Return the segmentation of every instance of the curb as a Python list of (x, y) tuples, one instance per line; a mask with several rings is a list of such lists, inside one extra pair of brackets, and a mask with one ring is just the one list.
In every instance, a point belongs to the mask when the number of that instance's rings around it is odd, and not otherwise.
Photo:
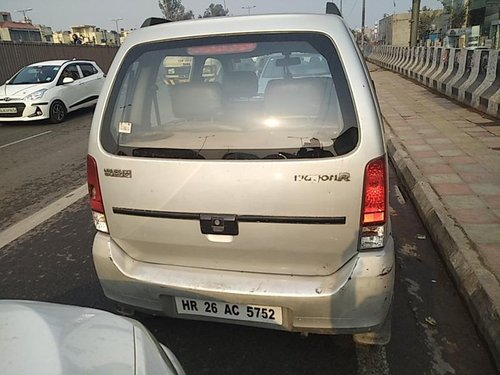
[(464, 299), (475, 323), (478, 327), (489, 348), (495, 364), (500, 370), (500, 284), (493, 274), (484, 267), (472, 242), (447, 211), (440, 199), (414, 162), (409, 156), (404, 146), (394, 134), (388, 121), (384, 118), (388, 154), (396, 170), (397, 174), (403, 182), (417, 210), (440, 254), (460, 293)]

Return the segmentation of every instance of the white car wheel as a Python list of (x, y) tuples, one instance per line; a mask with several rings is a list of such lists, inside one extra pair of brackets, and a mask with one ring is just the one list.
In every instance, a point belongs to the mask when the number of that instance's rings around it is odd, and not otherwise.
[(50, 107), (49, 116), (50, 114), (50, 121), (53, 123), (59, 123), (63, 121), (65, 119), (67, 112), (65, 105), (60, 101), (54, 101)]

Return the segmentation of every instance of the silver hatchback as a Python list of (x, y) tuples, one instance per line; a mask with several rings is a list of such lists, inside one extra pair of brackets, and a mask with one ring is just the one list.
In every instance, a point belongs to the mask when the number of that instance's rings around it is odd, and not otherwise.
[[(219, 321), (293, 331), (335, 334), (352, 332), (360, 342), (387, 343), (394, 279), (394, 248), (388, 210), (388, 171), (381, 117), (371, 80), (350, 31), (339, 15), (264, 15), (175, 22), (142, 28), (129, 36), (114, 59), (94, 115), (89, 145), (88, 178), (92, 210), (97, 232), (93, 246), (94, 263), (104, 292), (111, 300), (143, 310), (172, 317)], [(259, 63), (263, 61), (272, 61), (273, 75), (259, 91)], [(182, 65), (182, 79), (173, 77)]]

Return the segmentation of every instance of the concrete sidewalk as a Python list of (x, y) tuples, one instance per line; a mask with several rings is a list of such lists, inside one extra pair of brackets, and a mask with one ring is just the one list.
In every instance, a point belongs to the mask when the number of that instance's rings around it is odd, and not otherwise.
[(386, 138), (389, 154), (412, 199), (466, 302), (473, 317), (489, 346), (496, 364), (500, 368), (500, 141), (500, 120), (493, 119), (457, 104), (397, 74), (371, 64), (369, 68), (376, 87), (386, 127)]

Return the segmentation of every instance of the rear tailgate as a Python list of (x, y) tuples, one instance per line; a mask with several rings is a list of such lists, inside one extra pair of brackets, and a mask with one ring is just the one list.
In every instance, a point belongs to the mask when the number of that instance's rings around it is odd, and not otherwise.
[[(128, 255), (139, 261), (163, 264), (225, 270), (301, 275), (325, 275), (333, 273), (357, 253), (364, 166), (355, 155), (343, 158), (308, 161), (204, 161), (146, 160), (139, 158), (108, 158), (100, 163), (100, 177), (107, 220), (112, 238)], [(103, 175), (103, 169), (131, 169), (131, 179)], [(201, 217), (208, 228), (202, 234)], [(230, 228), (237, 227), (237, 234)]]

